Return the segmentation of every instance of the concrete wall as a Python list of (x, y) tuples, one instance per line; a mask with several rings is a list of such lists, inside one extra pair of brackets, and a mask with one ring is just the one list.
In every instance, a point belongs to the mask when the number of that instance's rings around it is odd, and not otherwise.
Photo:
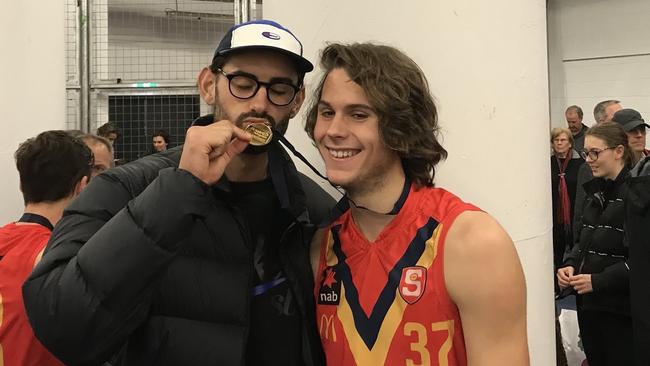
[[(482, 2), (468, 0), (403, 3), (402, 7), (389, 0), (306, 2), (298, 0), (267, 0), (264, 4), (265, 18), (277, 20), (291, 29), (303, 40), (307, 57), (314, 61), (326, 41), (374, 41), (396, 46), (408, 53), (424, 70), (440, 107), (440, 119), (444, 134), (444, 145), (450, 153), (449, 159), (441, 166), (437, 180), (439, 185), (480, 206), (499, 220), (514, 239), (524, 267), (528, 289), (529, 338), (532, 364), (543, 366), (555, 364), (553, 308), (549, 167), (547, 139), (538, 137), (548, 135), (548, 93), (546, 41), (546, 1), (515, 2), (503, 0)], [(287, 137), (322, 169), (320, 158), (302, 130), (303, 115), (294, 120)], [(313, 90), (319, 73), (315, 72), (307, 81), (307, 89)]]
[(3, 1), (3, 6), (0, 12), (0, 41), (4, 53), (0, 60), (0, 111), (2, 111), (2, 134), (0, 134), (0, 171), (4, 177), (0, 182), (0, 223), (18, 219), (22, 213), (23, 205), (13, 154), (21, 142), (45, 130), (65, 128), (65, 98), (64, 5), (63, 1), (47, 1), (26, 0), (22, 1)]
[(564, 111), (567, 106), (574, 104), (580, 105), (585, 113), (585, 121), (588, 126), (594, 123), (593, 106), (600, 101), (608, 99), (620, 99), (624, 107), (637, 109), (646, 119), (650, 118), (650, 21), (650, 2), (643, 0), (596, 1), (592, 0), (574, 0), (568, 1), (550, 0), (548, 17), (549, 23), (549, 75), (551, 83), (551, 122), (553, 126), (566, 126)]

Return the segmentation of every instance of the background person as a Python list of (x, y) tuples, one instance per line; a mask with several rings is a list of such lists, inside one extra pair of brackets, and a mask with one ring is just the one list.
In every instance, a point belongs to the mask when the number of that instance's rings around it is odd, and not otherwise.
[(114, 152), (113, 147), (109, 140), (103, 137), (91, 134), (83, 134), (78, 137), (92, 150), (94, 157), (94, 163), (92, 169), (92, 178), (115, 166)]
[[(573, 227), (574, 241), (579, 241), (580, 234), (583, 224), (581, 220), (582, 216), (582, 210), (585, 204), (586, 193), (583, 187), (585, 183), (593, 179), (593, 175), (589, 165), (585, 163), (580, 168), (578, 172), (578, 177), (573, 222), (574, 220)], [(596, 124), (600, 124), (606, 122), (611, 122), (614, 114), (623, 108), (622, 107), (619, 100), (607, 100), (599, 102), (595, 105), (593, 113)]]
[(590, 366), (611, 365), (632, 365), (632, 327), (630, 315), (629, 271), (628, 260), (629, 256), (627, 246), (624, 242), (625, 234), (625, 206), (624, 201), (627, 190), (626, 180), (631, 156), (626, 134), (620, 125), (612, 122), (605, 122), (591, 128), (586, 133), (584, 150), (582, 154), (592, 171), (594, 179), (585, 184), (586, 200), (582, 216), (583, 227), (580, 234), (579, 242), (565, 260), (564, 266), (557, 271), (558, 284), (561, 289), (570, 287), (578, 293), (576, 299), (580, 332), (585, 352)]
[(593, 113), (596, 124), (598, 124), (611, 121), (614, 114), (618, 111), (622, 109), (621, 101), (617, 100), (606, 100), (600, 102), (595, 105)]
[(578, 170), (584, 161), (573, 148), (573, 136), (568, 129), (560, 128), (554, 128), (551, 132), (551, 144), (552, 148), (551, 163), (551, 174), (553, 218), (553, 240), (554, 262), (554, 273), (562, 263), (565, 250), (570, 250), (573, 245), (572, 220), (573, 216)]
[(572, 105), (566, 109), (565, 116), (567, 123), (568, 128), (571, 132), (574, 140), (573, 145), (574, 150), (581, 151), (584, 145), (584, 134), (588, 128), (583, 122), (583, 112), (582, 108), (576, 105)]
[(650, 225), (647, 224), (650, 220), (650, 157), (646, 157), (631, 170), (628, 180), (628, 194), (626, 198), (626, 232), (629, 245), (630, 289), (631, 311), (633, 329), (635, 366), (646, 366), (650, 357), (650, 311), (650, 286), (648, 286), (648, 278), (650, 278)]
[(116, 140), (120, 137), (120, 133), (113, 123), (109, 122), (108, 122), (100, 126), (97, 130), (97, 135), (105, 138), (110, 141), (111, 144), (114, 145)]
[(640, 113), (633, 109), (621, 109), (614, 114), (612, 118), (612, 122), (619, 123), (623, 128), (628, 136), (628, 143), (631, 149), (633, 159), (632, 166), (636, 165), (638, 162), (646, 156), (650, 155), (650, 151), (646, 150), (646, 134), (647, 130), (650, 126), (646, 124)]
[(46, 366), (63, 364), (46, 349), (34, 335), (25, 311), (21, 287), (34, 267), (39, 262), (52, 230), (61, 217), (64, 209), (85, 187), (90, 177), (93, 158), (91, 151), (84, 143), (63, 131), (46, 131), (22, 143), (15, 153), (16, 167), (19, 173), (21, 190), (25, 204), (24, 212), (21, 218), (0, 228), (0, 365), (31, 365)]
[(167, 131), (163, 130), (157, 130), (152, 136), (152, 145), (153, 153), (161, 152), (167, 150), (168, 146), (170, 142), (170, 137)]

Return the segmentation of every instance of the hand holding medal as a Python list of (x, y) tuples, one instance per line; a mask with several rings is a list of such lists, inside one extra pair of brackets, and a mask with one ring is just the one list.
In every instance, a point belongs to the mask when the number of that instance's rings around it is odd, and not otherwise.
[(228, 120), (222, 120), (206, 126), (193, 126), (188, 129), (179, 165), (179, 169), (186, 170), (208, 185), (212, 185), (218, 181), (224, 173), (226, 166), (231, 162), (232, 158), (240, 153), (251, 143), (252, 137), (250, 133), (245, 131), (238, 127)]

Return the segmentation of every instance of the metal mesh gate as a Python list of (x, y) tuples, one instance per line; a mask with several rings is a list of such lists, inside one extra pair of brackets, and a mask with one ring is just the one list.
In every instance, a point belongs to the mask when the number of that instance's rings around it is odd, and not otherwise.
[[(162, 128), (171, 134), (171, 146), (182, 143), (185, 130), (193, 118), (208, 112), (210, 108), (200, 102), (195, 85), (198, 71), (210, 62), (216, 45), (223, 35), (235, 22), (236, 9), (241, 8), (243, 1), (185, 0), (83, 0), (66, 0), (67, 86), (67, 127), (73, 129), (88, 129), (93, 132), (106, 122), (112, 122), (120, 131), (121, 136), (115, 144), (116, 157), (127, 161), (135, 159), (150, 151), (152, 131)], [(250, 18), (262, 17), (262, 4), (259, 0), (251, 4), (246, 4)], [(86, 118), (82, 107), (85, 93), (87, 93), (88, 109)], [(87, 24), (87, 44), (80, 36)], [(84, 80), (88, 80), (87, 92), (83, 88)], [(88, 65), (84, 69), (84, 57)], [(80, 51), (85, 45), (87, 52)], [(84, 70), (89, 70), (85, 79)]]

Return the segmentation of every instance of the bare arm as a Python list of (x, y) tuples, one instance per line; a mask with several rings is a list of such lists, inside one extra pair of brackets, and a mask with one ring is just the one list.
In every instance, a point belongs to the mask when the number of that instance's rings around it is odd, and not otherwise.
[(462, 321), (469, 366), (529, 365), (526, 325), (526, 289), (522, 267), (513, 243), (507, 234), (496, 221), (484, 212), (465, 212), (458, 216), (448, 233), (444, 257), (445, 263), (445, 282), (451, 297), (459, 309)]

